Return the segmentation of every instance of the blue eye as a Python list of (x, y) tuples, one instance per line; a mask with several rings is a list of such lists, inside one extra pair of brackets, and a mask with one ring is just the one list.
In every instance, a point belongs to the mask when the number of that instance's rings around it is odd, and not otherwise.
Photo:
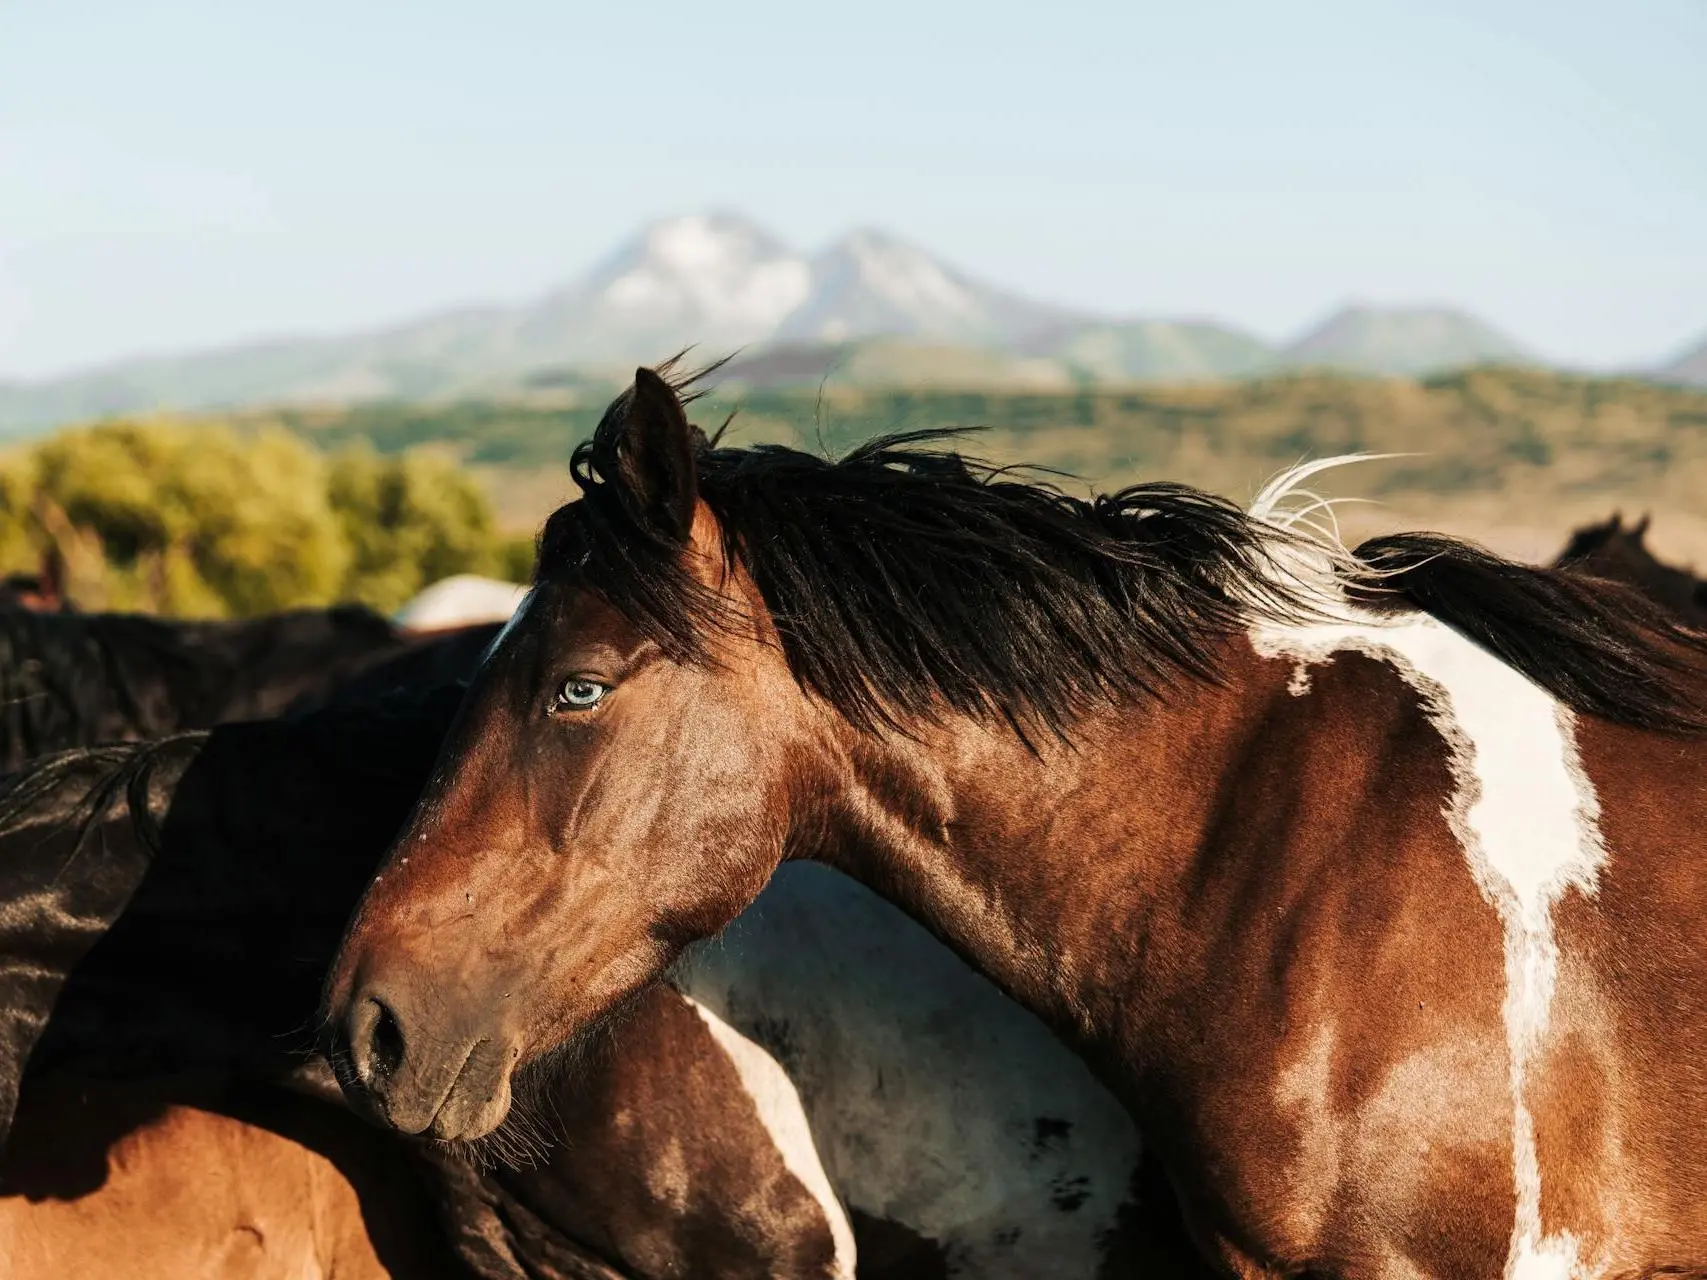
[(567, 679), (556, 696), (555, 702), (559, 709), (576, 711), (590, 709), (598, 705), (609, 691), (609, 686), (597, 681), (578, 676)]

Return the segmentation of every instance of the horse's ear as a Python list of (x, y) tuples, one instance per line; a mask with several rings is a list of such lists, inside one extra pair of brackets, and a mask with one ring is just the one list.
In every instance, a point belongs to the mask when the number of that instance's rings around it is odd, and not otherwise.
[(652, 369), (638, 368), (621, 424), (617, 450), (620, 482), (633, 499), (636, 512), (653, 529), (685, 544), (691, 534), (697, 501), (696, 440), (698, 432), (688, 423), (680, 397), (667, 381)]
[(1639, 521), (1630, 527), (1630, 535), (1636, 542), (1641, 543), (1645, 537), (1651, 522), (1651, 512), (1645, 512)]

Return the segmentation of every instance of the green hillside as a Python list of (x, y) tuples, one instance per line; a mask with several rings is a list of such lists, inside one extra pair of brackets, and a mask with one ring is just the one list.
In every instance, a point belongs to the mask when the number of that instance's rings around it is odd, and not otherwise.
[(1213, 323), (1137, 321), (1086, 326), (1073, 330), (1047, 348), (1048, 352), (1078, 373), (1082, 382), (1131, 382), (1203, 380), (1246, 377), (1273, 370), (1281, 363), (1275, 351), (1255, 336)]
[[(882, 431), (943, 427), (977, 429), (971, 448), (996, 458), (1043, 463), (1104, 482), (1137, 475), (1169, 476), (1236, 494), (1274, 469), (1306, 457), (1348, 452), (1419, 452), (1421, 457), (1386, 464), (1365, 483), (1384, 494), (1492, 493), (1542, 483), (1571, 491), (1661, 494), (1707, 465), (1707, 391), (1660, 386), (1636, 380), (1582, 378), (1529, 370), (1485, 369), (1420, 381), (1291, 374), (1230, 384), (1032, 392), (935, 389), (783, 388), (712, 394), (694, 406), (697, 419), (711, 427), (733, 411), (732, 439), (781, 441), (835, 452)], [(590, 433), (606, 401), (586, 393), (553, 401), (472, 402), (435, 406), (376, 404), (341, 410), (298, 410), (246, 415), (239, 422), (281, 424), (328, 447), (362, 440), (387, 453), (425, 442), (449, 445), (468, 463), (507, 471), (562, 467), (574, 443)]]
[[(1511, 554), (1541, 557), (1558, 547), (1569, 524), (1603, 517), (1612, 507), (1655, 511), (1658, 545), (1673, 556), (1707, 562), (1707, 391), (1516, 369), (1483, 369), (1420, 381), (1291, 374), (1233, 383), (1026, 391), (789, 386), (720, 389), (694, 405), (696, 420), (714, 428), (733, 412), (732, 441), (776, 441), (834, 453), (881, 432), (949, 426), (973, 431), (963, 448), (997, 461), (1046, 464), (1105, 488), (1145, 477), (1183, 480), (1242, 500), (1274, 472), (1303, 459), (1350, 452), (1410, 454), (1323, 478), (1329, 492), (1374, 500), (1377, 505), (1341, 509), (1355, 533), (1379, 525), (1442, 528), (1486, 539)], [(525, 535), (574, 491), (566, 467), (572, 446), (591, 432), (613, 389), (540, 386), (523, 399), (430, 404), (375, 403), (346, 408), (254, 412), (211, 419), (251, 433), (283, 427), (331, 454), (363, 443), (389, 455), (424, 444), (448, 452), (487, 489), (502, 529)]]

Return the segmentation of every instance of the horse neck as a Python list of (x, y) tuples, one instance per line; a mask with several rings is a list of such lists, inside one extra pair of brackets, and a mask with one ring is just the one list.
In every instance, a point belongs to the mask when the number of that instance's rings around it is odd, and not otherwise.
[(858, 879), (914, 916), (1094, 1061), (1115, 1065), (1129, 1080), (1147, 1045), (1166, 1042), (1160, 1022), (1179, 1013), (1168, 992), (1183, 989), (1220, 928), (1236, 928), (1236, 917), (1205, 920), (1193, 895), (1211, 862), (1227, 855), (1221, 832), (1233, 787), (1258, 744), (1271, 707), (1286, 699), (1287, 668), (1234, 643), (1216, 683), (1182, 678), (1156, 698), (1095, 713), (1076, 725), (1069, 743), (1038, 737), (1035, 754), (1008, 729), (961, 721), (908, 738), (850, 738), (845, 767), (856, 783), (840, 792), (823, 844), (806, 852)]

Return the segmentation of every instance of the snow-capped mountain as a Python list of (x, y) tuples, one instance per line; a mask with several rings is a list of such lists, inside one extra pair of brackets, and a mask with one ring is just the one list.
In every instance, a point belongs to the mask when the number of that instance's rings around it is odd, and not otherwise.
[(1024, 301), (945, 266), (926, 251), (875, 231), (854, 233), (814, 256), (799, 252), (747, 218), (727, 213), (697, 213), (657, 221), (577, 280), (522, 305), (457, 309), (367, 334), (262, 341), (210, 352), (126, 361), (63, 378), (0, 386), (0, 431), (25, 430), (83, 417), (162, 409), (193, 409), (259, 402), (427, 397), (498, 390), (536, 371), (576, 369), (622, 374), (636, 363), (652, 362), (690, 346), (707, 359), (791, 336), (848, 338), (893, 335), (944, 342), (999, 343), (1069, 317), (1066, 312)]
[(811, 294), (782, 322), (772, 337), (788, 343), (839, 342), (875, 336), (913, 337), (941, 342), (1010, 345), (1081, 319), (1063, 310), (1035, 303), (971, 279), (920, 248), (876, 230), (861, 229), (844, 237), (813, 258)]
[(694, 214), (655, 223), (572, 286), (552, 293), (516, 315), (512, 347), (531, 362), (594, 363), (655, 360), (689, 344), (717, 353), (769, 339), (790, 316), (810, 301), (814, 277), (808, 260), (747, 219), (727, 214)]
[(1065, 311), (1030, 302), (976, 281), (916, 246), (876, 230), (854, 231), (811, 257), (795, 251), (752, 222), (731, 214), (685, 216), (655, 223), (577, 284), (544, 298), (519, 319), (514, 346), (534, 358), (582, 362), (646, 360), (691, 343), (709, 354), (774, 342), (837, 342), (876, 336), (912, 337), (937, 341), (1005, 344), (1075, 319)]
[[(654, 222), (579, 279), (520, 305), (453, 309), (386, 329), (342, 336), (283, 339), (182, 356), (125, 361), (62, 378), (0, 385), (0, 432), (16, 432), (99, 415), (304, 400), (343, 401), (507, 394), (523, 383), (614, 379), (689, 346), (706, 359), (745, 350), (748, 376), (786, 380), (829, 374), (922, 385), (978, 378), (991, 385), (1081, 385), (1098, 382), (1234, 377), (1307, 364), (1383, 374), (1422, 373), (1477, 363), (1529, 359), (1523, 348), (1474, 317), (1445, 309), (1345, 309), (1283, 349), (1225, 324), (1089, 316), (1030, 300), (978, 280), (917, 246), (875, 229), (854, 231), (814, 254), (803, 253), (743, 216), (700, 212)], [(1678, 380), (1707, 380), (1695, 350), (1659, 374)]]

